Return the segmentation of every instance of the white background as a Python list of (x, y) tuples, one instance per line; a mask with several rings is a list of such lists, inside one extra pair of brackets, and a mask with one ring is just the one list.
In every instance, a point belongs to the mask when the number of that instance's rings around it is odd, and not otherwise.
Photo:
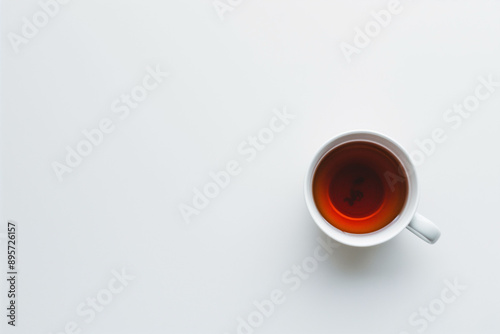
[[(5, 312), (7, 286), (2, 278), (1, 333), (60, 333), (68, 322), (76, 322), (82, 333), (237, 333), (237, 317), (245, 318), (256, 309), (252, 302), (263, 300), (275, 289), (283, 290), (287, 298), (254, 333), (417, 333), (419, 328), (408, 323), (410, 315), (440, 296), (447, 278), (468, 288), (430, 324), (424, 333), (499, 333), (500, 291), (499, 160), (500, 93), (499, 89), (455, 129), (443, 120), (443, 113), (475, 92), (479, 76), (500, 78), (500, 3), (495, 1), (401, 1), (404, 10), (348, 63), (339, 48), (342, 41), (352, 43), (356, 27), (363, 29), (372, 12), (387, 8), (387, 1), (244, 1), (221, 20), (210, 0), (170, 1), (137, 0), (71, 1), (15, 54), (7, 34), (20, 34), (24, 16), (29, 18), (40, 9), (37, 1), (2, 1), (1, 26), (1, 232), (5, 235), (8, 218), (19, 223), (18, 327), (7, 329)], [(434, 129), (442, 128), (448, 138), (418, 167), (421, 195), (419, 211), (440, 226), (443, 237), (432, 247), (406, 231), (385, 245), (364, 249), (341, 247), (294, 291), (282, 281), (282, 274), (314, 253), (318, 237), (325, 238), (310, 218), (303, 199), (303, 181), (308, 163), (319, 146), (339, 132), (365, 127), (393, 137), (411, 152), (418, 148), (415, 141), (429, 138)], [(242, 173), (188, 225), (179, 212), (180, 203), (191, 204), (194, 187), (200, 188), (210, 181), (209, 172), (221, 170), (232, 159), (241, 163)], [(95, 128), (105, 116), (115, 121), (116, 129), (60, 183), (50, 164), (64, 161), (67, 146), (75, 147), (83, 138), (81, 130)], [(123, 122), (111, 110), (112, 102), (141, 82), (148, 66), (169, 70), (170, 76)], [(285, 108), (297, 117), (250, 163), (237, 152), (238, 145), (267, 126), (274, 108)], [(106, 287), (114, 271), (124, 269), (136, 278), (90, 323), (76, 313), (77, 306)], [(1, 240), (2, 272), (6, 272), (5, 240)]]

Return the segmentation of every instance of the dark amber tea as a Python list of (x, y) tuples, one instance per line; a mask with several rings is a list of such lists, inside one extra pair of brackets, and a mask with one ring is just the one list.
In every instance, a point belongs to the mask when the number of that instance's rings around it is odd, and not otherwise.
[(385, 148), (375, 143), (359, 141), (343, 144), (333, 149), (322, 158), (317, 167), (313, 179), (313, 196), (317, 207), (321, 214), (331, 225), (345, 232), (358, 234), (374, 232), (384, 227), (394, 220), (403, 209), (408, 195), (408, 180), (401, 163), (392, 153)]

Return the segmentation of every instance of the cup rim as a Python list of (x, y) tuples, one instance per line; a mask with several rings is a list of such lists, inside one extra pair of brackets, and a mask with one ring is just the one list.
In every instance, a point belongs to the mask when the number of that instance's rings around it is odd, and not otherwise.
[[(367, 247), (377, 245), (387, 241), (394, 237), (407, 227), (416, 212), (419, 200), (418, 181), (415, 166), (405, 149), (401, 146), (393, 139), (385, 135), (378, 132), (367, 130), (352, 130), (340, 134), (332, 138), (324, 143), (315, 154), (308, 168), (305, 180), (305, 197), (307, 206), (310, 213), (317, 226), (332, 239), (347, 245), (361, 247)], [(361, 234), (357, 234), (345, 232), (331, 225), (321, 214), (315, 204), (312, 191), (312, 185), (315, 172), (322, 158), (329, 152), (340, 145), (350, 142), (355, 142), (357, 141), (368, 141), (382, 146), (394, 155), (400, 162), (403, 167), (408, 178), (408, 194), (406, 202), (403, 208), (397, 217), (391, 222), (382, 228), (373, 232)]]

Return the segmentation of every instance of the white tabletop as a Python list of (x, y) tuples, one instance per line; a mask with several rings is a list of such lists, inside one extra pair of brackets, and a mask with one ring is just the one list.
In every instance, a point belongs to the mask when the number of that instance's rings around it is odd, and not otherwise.
[[(500, 117), (500, 3), (492, 1), (263, 1), (227, 0), (169, 1), (68, 1), (31, 0), (22, 2), (2, 1), (1, 84), (1, 269), (7, 275), (7, 220), (17, 223), (16, 298), (8, 298), (8, 282), (2, 278), (1, 305), (16, 301), (16, 327), (9, 326), (6, 307), (2, 307), (2, 333), (246, 333), (500, 333), (499, 237), (500, 163), (498, 152)], [(426, 244), (406, 230), (388, 243), (371, 248), (331, 247), (310, 216), (304, 203), (303, 182), (309, 161), (325, 141), (341, 132), (362, 128), (381, 132), (395, 139), (419, 160), (420, 213), (437, 223), (443, 235), (435, 245)], [(219, 185), (210, 182), (219, 173)]]

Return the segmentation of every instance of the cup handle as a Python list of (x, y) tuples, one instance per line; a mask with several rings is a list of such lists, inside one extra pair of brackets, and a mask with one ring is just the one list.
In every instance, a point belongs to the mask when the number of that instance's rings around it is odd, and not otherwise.
[(417, 236), (428, 243), (433, 244), (439, 239), (441, 233), (438, 227), (428, 219), (417, 213), (415, 215), (407, 227), (408, 231), (409, 230)]

